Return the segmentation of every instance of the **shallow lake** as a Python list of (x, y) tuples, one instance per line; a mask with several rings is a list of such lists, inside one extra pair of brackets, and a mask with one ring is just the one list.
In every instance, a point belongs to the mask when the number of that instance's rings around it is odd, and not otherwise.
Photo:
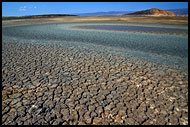
[(138, 31), (153, 32), (177, 32), (175, 31), (184, 32), (188, 32), (188, 30), (186, 29), (168, 28), (154, 27), (135, 26), (119, 25), (89, 25), (87, 26), (80, 26), (80, 28), (96, 29), (108, 30), (112, 30), (127, 31)]
[[(37, 43), (41, 43), (51, 45), (57, 44), (64, 47), (85, 47), (88, 49), (99, 52), (118, 54), (122, 56), (129, 55), (141, 59), (148, 61), (158, 62), (163, 64), (174, 65), (187, 65), (188, 57), (188, 36), (177, 35), (161, 34), (154, 34), (137, 32), (139, 33), (116, 31), (118, 32), (106, 30), (82, 29), (72, 28), (78, 26), (89, 26), (94, 25), (99, 26), (103, 25), (103, 27), (107, 26), (108, 28), (114, 24), (118, 25), (117, 23), (88, 23), (84, 23), (66, 23), (48, 24), (30, 25), (10, 27), (4, 28), (2, 29), (3, 37), (3, 41), (10, 42), (17, 40), (18, 42), (31, 43), (29, 42)], [(140, 30), (149, 29), (155, 24), (151, 24), (149, 27), (147, 23), (145, 28), (144, 24), (137, 24), (138, 26), (133, 25), (129, 27), (127, 23), (123, 25), (119, 24), (119, 29), (120, 27), (125, 25), (127, 28)], [(166, 25), (161, 26), (159, 23), (159, 29), (158, 27), (153, 30), (163, 29), (164, 26), (168, 31), (172, 27), (177, 27), (175, 29), (179, 30), (181, 26), (175, 26), (175, 25), (167, 27)], [(5, 40), (5, 35), (7, 37)], [(144, 26), (139, 26), (139, 25), (143, 25)], [(10, 38), (14, 38), (14, 40)]]

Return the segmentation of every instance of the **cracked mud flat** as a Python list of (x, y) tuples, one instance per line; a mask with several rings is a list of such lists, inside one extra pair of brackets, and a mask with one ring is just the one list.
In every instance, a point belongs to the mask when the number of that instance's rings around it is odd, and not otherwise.
[[(134, 124), (139, 125), (179, 125), (188, 125), (188, 78), (187, 67), (179, 66), (164, 65), (156, 63), (151, 63), (131, 57), (122, 56), (113, 53), (105, 54), (91, 49), (96, 48), (105, 47), (100, 45), (99, 47), (95, 44), (81, 43), (77, 42), (61, 41), (65, 44), (60, 45), (60, 41), (44, 40), (35, 40), (7, 35), (3, 36), (2, 51), (2, 124), (7, 125), (62, 125), (93, 124), (130, 125)], [(77, 43), (82, 44), (77, 47)]]

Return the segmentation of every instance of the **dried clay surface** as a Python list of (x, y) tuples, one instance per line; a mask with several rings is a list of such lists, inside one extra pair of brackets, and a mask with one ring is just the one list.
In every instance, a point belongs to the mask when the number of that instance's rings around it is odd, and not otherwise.
[(49, 45), (42, 43), (24, 43), (24, 39), (19, 41), (16, 37), (7, 37), (3, 35), (2, 50), (2, 125), (84, 125), (88, 124), (103, 125), (161, 125), (188, 125), (188, 80), (187, 69), (181, 69), (184, 67), (158, 64), (139, 60), (134, 58), (129, 59), (123, 56), (115, 55), (111, 53), (109, 54), (99, 53), (84, 47), (60, 46), (53, 42)]

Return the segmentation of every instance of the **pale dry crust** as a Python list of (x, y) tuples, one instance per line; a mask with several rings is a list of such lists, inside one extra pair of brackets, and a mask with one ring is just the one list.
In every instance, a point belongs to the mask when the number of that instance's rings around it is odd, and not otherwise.
[(175, 24), (181, 24), (188, 25), (188, 17), (159, 17), (141, 16), (68, 16), (70, 17), (58, 18), (46, 18), (30, 19), (26, 19), (8, 20), (2, 20), (2, 24), (3, 28), (5, 26), (24, 25), (31, 24), (51, 23), (74, 22), (104, 22), (102, 21), (109, 22), (124, 22), (149, 23), (158, 23)]

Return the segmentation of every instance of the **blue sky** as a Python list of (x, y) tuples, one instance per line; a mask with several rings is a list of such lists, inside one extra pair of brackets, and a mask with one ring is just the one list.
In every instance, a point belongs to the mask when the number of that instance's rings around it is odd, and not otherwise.
[(66, 14), (85, 13), (98, 12), (117, 11), (136, 11), (153, 8), (157, 8), (165, 10), (167, 9), (171, 9), (188, 8), (188, 2), (3, 2), (2, 5), (2, 16), (21, 16), (30, 15), (49, 14)]

